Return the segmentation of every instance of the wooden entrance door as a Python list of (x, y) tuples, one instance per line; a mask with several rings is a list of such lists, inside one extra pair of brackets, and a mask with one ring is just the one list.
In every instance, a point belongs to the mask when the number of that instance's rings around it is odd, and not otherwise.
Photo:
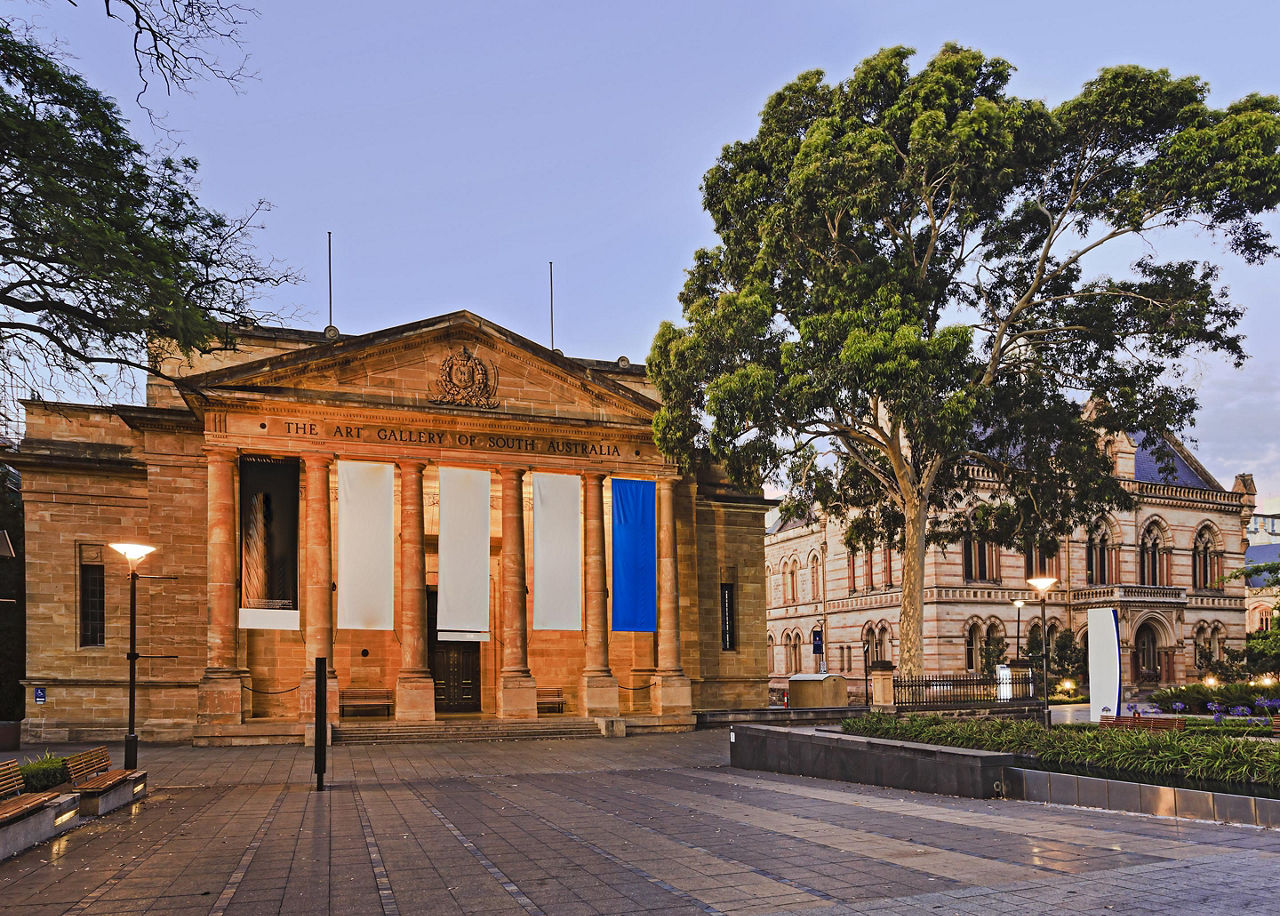
[(427, 601), (428, 623), (429, 662), (435, 686), (435, 704), (437, 712), (479, 712), (481, 708), (481, 686), (480, 645), (476, 642), (440, 641), (437, 637), (437, 592), (429, 588)]

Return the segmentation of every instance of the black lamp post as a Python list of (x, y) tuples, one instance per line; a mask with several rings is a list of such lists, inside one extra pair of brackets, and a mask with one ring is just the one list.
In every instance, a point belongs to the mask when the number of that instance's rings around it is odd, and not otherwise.
[(1046, 576), (1028, 578), (1027, 583), (1039, 593), (1041, 608), (1041, 638), (1042, 646), (1041, 651), (1043, 686), (1043, 703), (1044, 723), (1047, 727), (1050, 723), (1050, 714), (1048, 702), (1048, 678), (1047, 665), (1048, 657), (1047, 616), (1046, 605), (1048, 592), (1058, 581), (1056, 577)]
[(147, 545), (124, 543), (114, 543), (109, 546), (124, 556), (130, 565), (130, 603), (129, 626), (129, 648), (127, 656), (129, 663), (128, 726), (124, 748), (124, 769), (137, 769), (137, 736), (135, 731), (136, 683), (136, 665), (139, 655), (137, 651), (136, 640), (138, 563), (156, 549)]
[(1021, 612), (1025, 603), (1023, 599), (1018, 599), (1013, 602), (1016, 608), (1017, 619), (1015, 633), (1015, 659), (1021, 659), (1020, 645), (1021, 627)]

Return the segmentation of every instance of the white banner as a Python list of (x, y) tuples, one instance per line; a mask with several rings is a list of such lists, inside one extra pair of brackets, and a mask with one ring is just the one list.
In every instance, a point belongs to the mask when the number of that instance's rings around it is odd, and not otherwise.
[(490, 473), (486, 471), (441, 467), (439, 471), (440, 486), (439, 509), (439, 580), (437, 638), (443, 641), (487, 641), (489, 637), (490, 509)]
[(581, 479), (572, 475), (535, 473), (533, 477), (533, 628), (543, 630), (582, 630), (582, 568)]
[(299, 611), (295, 609), (253, 608), (239, 608), (238, 626), (243, 629), (298, 630), (300, 624)]
[(1088, 610), (1088, 647), (1090, 714), (1091, 721), (1098, 722), (1101, 715), (1123, 715), (1120, 705), (1121, 671), (1118, 625), (1116, 611), (1110, 608), (1093, 608)]
[(337, 628), (344, 629), (391, 630), (394, 626), (394, 465), (388, 464), (340, 460), (337, 464), (338, 486)]

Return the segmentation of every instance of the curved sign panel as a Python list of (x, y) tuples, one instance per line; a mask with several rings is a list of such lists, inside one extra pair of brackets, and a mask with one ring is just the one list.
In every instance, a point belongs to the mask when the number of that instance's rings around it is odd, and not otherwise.
[(1088, 652), (1090, 695), (1090, 720), (1097, 723), (1102, 715), (1121, 715), (1120, 704), (1121, 673), (1117, 615), (1113, 608), (1094, 608), (1088, 610)]

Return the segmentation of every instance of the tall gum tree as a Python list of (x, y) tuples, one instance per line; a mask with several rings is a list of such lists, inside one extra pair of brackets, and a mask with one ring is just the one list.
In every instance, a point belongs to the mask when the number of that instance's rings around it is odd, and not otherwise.
[[(696, 253), (680, 298), (685, 324), (662, 323), (647, 364), (665, 404), (653, 423), (656, 443), (687, 466), (714, 458), (743, 486), (778, 485), (789, 494), (783, 510), (800, 515), (815, 505), (845, 521), (849, 544), (890, 543), (903, 553), (899, 664), (906, 675), (922, 672), (924, 558), (928, 543), (952, 543), (967, 529), (1012, 546), (1053, 551), (1060, 536), (1130, 499), (1100, 445), (1109, 434), (1140, 433), (1169, 461), (1168, 438), (1189, 425), (1197, 405), (1183, 357), (1214, 351), (1239, 364), (1245, 357), (1236, 326), (1242, 314), (1208, 260), (1159, 260), (1155, 245), (1178, 226), (1193, 225), (1251, 264), (1276, 253), (1259, 216), (1280, 204), (1280, 107), (1275, 96), (1251, 95), (1223, 109), (1210, 108), (1204, 81), (1130, 65), (1103, 70), (1074, 97), (1054, 107), (1008, 95), (1009, 62), (949, 44), (917, 72), (910, 72), (911, 48), (888, 48), (866, 60), (843, 83), (827, 84), (821, 71), (806, 72), (768, 99), (755, 138), (726, 145), (701, 186), (721, 244)], [(1102, 250), (1120, 247), (1133, 238), (1145, 254), (1118, 276), (1092, 275)]]

